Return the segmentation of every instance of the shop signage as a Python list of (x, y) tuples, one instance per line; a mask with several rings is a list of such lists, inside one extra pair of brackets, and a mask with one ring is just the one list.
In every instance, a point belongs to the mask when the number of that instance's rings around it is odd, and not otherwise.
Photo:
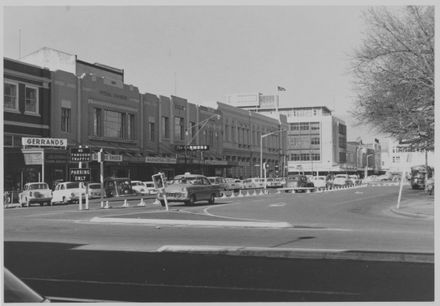
[(25, 165), (42, 165), (43, 161), (43, 156), (42, 152), (23, 152)]
[(177, 150), (175, 151), (186, 151), (184, 150), (191, 151), (205, 151), (209, 150), (209, 146), (207, 145), (176, 145), (175, 149)]
[[(122, 162), (123, 159), (122, 155), (105, 154), (104, 157), (104, 161), (111, 162)], [(93, 153), (92, 156), (92, 160), (94, 161), (98, 161), (98, 153)]]
[(89, 162), (90, 160), (90, 148), (71, 148), (71, 161), (74, 162)]
[(47, 138), (27, 137), (23, 137), (22, 140), (22, 145), (25, 146), (39, 146), (58, 147), (67, 147), (67, 139), (59, 138)]
[(171, 164), (175, 164), (177, 163), (177, 159), (176, 158), (160, 157), (146, 157), (145, 159), (145, 163), (158, 163)]
[(227, 161), (211, 160), (205, 160), (205, 164), (210, 165), (227, 165)]
[(72, 168), (71, 170), (70, 168), (70, 173), (71, 181), (80, 182), (88, 182), (90, 181), (91, 173), (90, 168)]

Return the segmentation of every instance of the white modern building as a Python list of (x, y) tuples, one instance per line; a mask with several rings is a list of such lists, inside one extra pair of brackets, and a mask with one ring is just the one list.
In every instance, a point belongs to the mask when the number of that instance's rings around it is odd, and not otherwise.
[(346, 167), (347, 131), (346, 125), (344, 121), (334, 116), (330, 110), (325, 106), (287, 107), (280, 107), (278, 95), (264, 95), (260, 93), (253, 94), (235, 94), (226, 97), (227, 103), (237, 107), (260, 113), (272, 117), (277, 118), (281, 115), (286, 115), (288, 127), (287, 136), (287, 163), (288, 173), (313, 173), (345, 172), (353, 170)]
[(428, 152), (421, 150), (417, 151), (413, 150), (407, 145), (403, 145), (398, 143), (398, 141), (392, 139), (388, 139), (388, 141), (384, 141), (382, 145), (381, 157), (382, 165), (382, 169), (386, 171), (392, 172), (396, 172), (409, 171), (412, 166), (423, 165), (427, 164), (432, 167), (434, 167), (434, 151), (428, 151)]

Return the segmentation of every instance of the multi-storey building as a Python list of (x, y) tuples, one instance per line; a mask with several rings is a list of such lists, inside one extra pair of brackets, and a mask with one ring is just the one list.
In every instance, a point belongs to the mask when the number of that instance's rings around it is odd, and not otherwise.
[(45, 145), (29, 144), (24, 141), (27, 137), (40, 138), (48, 138), (50, 133), (51, 89), (51, 77), (48, 69), (5, 58), (4, 63), (4, 101), (3, 105), (4, 115), (4, 133), (3, 137), (4, 151), (4, 190), (12, 190), (31, 180), (37, 181), (48, 177), (44, 166), (51, 167), (56, 161), (53, 157), (58, 149)]
[(285, 163), (286, 142), (284, 141), (287, 128), (287, 124), (285, 116), (276, 119), (218, 102), (218, 109), (223, 119), (223, 155), (230, 166), (227, 170), (226, 175), (233, 177), (256, 177), (260, 176), (260, 155), (263, 154), (263, 158), (262, 162), (267, 166), (267, 175), (272, 176), (282, 176)]
[(404, 144), (400, 144), (395, 140), (389, 139), (383, 143), (381, 147), (381, 166), (384, 171), (393, 172), (391, 173), (404, 171), (409, 172), (412, 166), (423, 165), (427, 164), (429, 166), (434, 167), (434, 151), (428, 151), (411, 148), (411, 146)]
[(324, 106), (296, 107), (279, 107), (279, 100), (278, 95), (264, 95), (260, 93), (254, 94), (239, 94), (227, 96), (228, 103), (234, 106), (276, 118), (281, 114), (286, 116), (288, 125), (287, 142), (288, 172), (293, 173), (303, 172), (310, 173), (325, 172), (344, 172), (352, 170), (347, 165), (346, 155), (347, 149), (347, 129), (344, 121), (334, 116), (328, 108)]

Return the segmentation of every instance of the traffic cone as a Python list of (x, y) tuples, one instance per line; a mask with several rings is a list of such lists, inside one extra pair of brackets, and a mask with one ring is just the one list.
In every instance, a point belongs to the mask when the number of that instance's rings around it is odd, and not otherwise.
[(153, 201), (153, 205), (161, 205), (160, 201), (156, 198), (154, 202)]
[(122, 207), (126, 208), (129, 207), (127, 200), (126, 198), (124, 201), (124, 203)]
[(145, 203), (143, 198), (141, 198), (141, 200), (139, 204), (136, 206), (145, 207), (146, 205), (146, 203)]
[(104, 207), (104, 209), (108, 209), (112, 207), (109, 206), (109, 201), (106, 201), (106, 203)]

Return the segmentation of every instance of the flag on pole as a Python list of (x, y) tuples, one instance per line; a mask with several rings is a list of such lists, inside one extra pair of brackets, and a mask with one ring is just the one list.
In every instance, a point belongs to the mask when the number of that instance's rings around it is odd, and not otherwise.
[(279, 91), (286, 91), (286, 89), (280, 86), (278, 86), (277, 89)]

